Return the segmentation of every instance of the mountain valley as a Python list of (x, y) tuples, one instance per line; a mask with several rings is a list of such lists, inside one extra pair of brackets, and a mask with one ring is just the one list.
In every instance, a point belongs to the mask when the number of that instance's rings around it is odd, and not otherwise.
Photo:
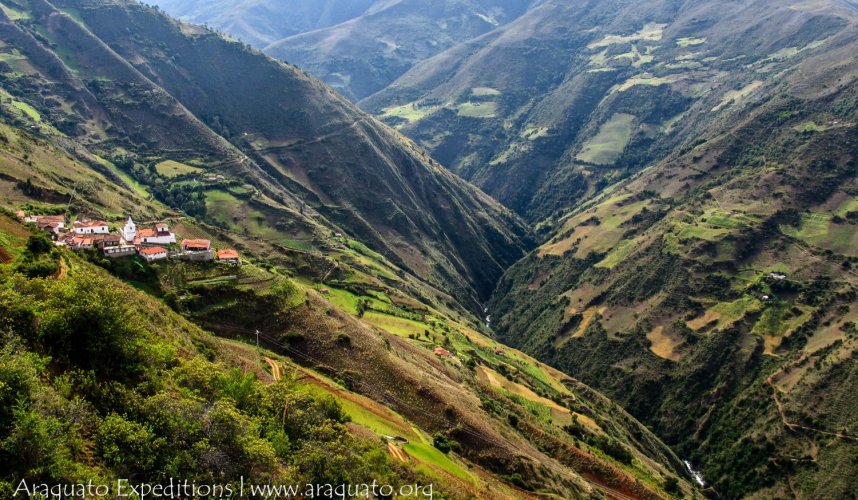
[[(244, 476), (260, 483), (432, 483), (440, 498), (853, 498), (858, 492), (858, 431), (855, 427), (858, 283), (858, 5), (851, 1), (572, 0), (327, 1), (158, 0), (156, 8), (128, 0), (0, 0), (0, 389), (0, 464), (0, 493), (10, 495), (21, 478), (50, 482), (134, 480), (161, 481), (173, 474), (202, 482)], [(69, 230), (100, 220), (117, 235), (129, 217), (148, 227), (164, 224), (178, 237), (157, 261), (140, 255), (113, 259), (100, 249), (63, 248), (18, 213), (63, 219)], [(242, 265), (195, 261), (182, 243), (203, 240), (217, 250), (234, 249)], [(151, 455), (140, 451), (146, 442), (161, 443)]]

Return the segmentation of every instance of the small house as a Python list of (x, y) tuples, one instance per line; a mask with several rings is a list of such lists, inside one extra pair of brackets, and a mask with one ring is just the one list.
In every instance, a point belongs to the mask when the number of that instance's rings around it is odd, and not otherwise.
[[(158, 245), (156, 246), (175, 244), (177, 241), (175, 235), (169, 229), (168, 225), (160, 222), (153, 227), (136, 230), (134, 239), (134, 243), (140, 245)], [(130, 228), (129, 223), (126, 224), (126, 228)], [(129, 222), (133, 223), (129, 217)]]
[(449, 351), (439, 346), (440, 347), (436, 347), (433, 351), (434, 354), (440, 357), (453, 357), (453, 354)]
[(54, 238), (59, 234), (61, 227), (54, 223), (47, 222), (37, 223), (37, 227), (42, 230), (52, 233)]
[(209, 240), (199, 239), (188, 239), (182, 241), (181, 246), (183, 259), (194, 261), (211, 261), (214, 257), (214, 253), (211, 248), (211, 243)]
[(106, 246), (103, 248), (103, 252), (106, 257), (116, 258), (134, 255), (137, 251), (137, 248), (135, 246), (126, 244), (121, 244), (114, 246)]
[(207, 252), (211, 250), (211, 244), (210, 240), (200, 239), (187, 239), (182, 241), (181, 245), (182, 251), (186, 253), (203, 252)]
[[(57, 234), (65, 227), (65, 217), (62, 215), (37, 215), (29, 216), (23, 215), (22, 219), (24, 223), (32, 223), (42, 230)], [(24, 212), (20, 211), (16, 214), (20, 216)]]
[(116, 234), (99, 234), (94, 236), (94, 240), (97, 247), (103, 250), (110, 247), (115, 247), (120, 245), (121, 241), (121, 237)]
[(61, 239), (60, 243), (66, 245), (69, 249), (77, 251), (78, 250), (86, 250), (94, 247), (94, 238), (90, 235), (83, 235), (72, 233), (67, 233), (64, 238)]
[(149, 262), (166, 259), (169, 251), (165, 248), (155, 246), (157, 247), (148, 247), (140, 249), (139, 253), (143, 258)]
[(98, 221), (84, 220), (75, 221), (73, 225), (73, 232), (79, 235), (102, 234), (108, 234), (109, 232), (108, 224), (104, 221), (96, 220)]
[(230, 264), (240, 265), (241, 261), (240, 257), (237, 251), (232, 249), (222, 249), (217, 251), (217, 257), (218, 261)]

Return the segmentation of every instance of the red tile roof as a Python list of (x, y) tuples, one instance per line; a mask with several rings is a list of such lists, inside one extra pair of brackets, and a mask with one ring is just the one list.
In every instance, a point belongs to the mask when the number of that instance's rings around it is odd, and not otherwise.
[(188, 240), (183, 240), (181, 245), (183, 249), (192, 248), (202, 248), (209, 249), (211, 245), (210, 240), (198, 239), (186, 239)]
[(453, 356), (451, 352), (441, 347), (436, 347), (433, 352), (436, 355), (441, 356), (450, 357)]
[(161, 253), (166, 253), (167, 251), (168, 250), (162, 247), (148, 247), (140, 250), (140, 253), (146, 255), (153, 255)]
[(103, 221), (75, 221), (74, 226), (77, 227), (99, 227), (108, 226), (107, 222)]
[(236, 260), (241, 259), (237, 251), (232, 249), (223, 249), (217, 251), (217, 256), (219, 260)]
[(38, 223), (65, 223), (65, 217), (62, 215), (36, 215), (31, 217)]
[(150, 228), (144, 228), (138, 230), (137, 235), (138, 236), (142, 238), (145, 237), (155, 237), (156, 233), (154, 229)]

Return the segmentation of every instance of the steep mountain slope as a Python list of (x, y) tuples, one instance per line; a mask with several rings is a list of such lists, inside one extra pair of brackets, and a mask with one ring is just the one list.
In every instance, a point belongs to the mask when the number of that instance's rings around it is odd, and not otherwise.
[(612, 395), (700, 469), (715, 493), (731, 498), (848, 498), (854, 496), (858, 437), (854, 426), (858, 305), (858, 156), (858, 57), (858, 31), (852, 25), (827, 41), (828, 50), (814, 54), (754, 88), (719, 102), (717, 95), (694, 106), (727, 108), (719, 119), (686, 133), (680, 146), (664, 160), (565, 215), (549, 241), (507, 272), (490, 307), (500, 338)]
[[(74, 254), (27, 241), (28, 231), (0, 214), (0, 280), (0, 323), (3, 327), (4, 384), (17, 392), (2, 392), (11, 399), (53, 397), (55, 384), (98, 406), (83, 426), (59, 426), (39, 442), (55, 452), (29, 454), (12, 469), (0, 468), (0, 488), (28, 481), (66, 482), (76, 480), (76, 470), (99, 470), (99, 482), (121, 474), (141, 480), (161, 481), (165, 470), (200, 482), (210, 475), (231, 483), (234, 471), (254, 470), (247, 477), (255, 481), (352, 481), (431, 482), (452, 498), (529, 498), (536, 490), (572, 498), (613, 490), (643, 498), (659, 498), (662, 490), (691, 492), (679, 459), (640, 423), (590, 388), (484, 336), (476, 323), (451, 308), (433, 308), (437, 291), (407, 275), (399, 278), (396, 266), (356, 241), (340, 237), (322, 252), (291, 251), (277, 243), (274, 228), (234, 232), (185, 217), (171, 217), (170, 226), (182, 237), (210, 238), (219, 247), (239, 247), (245, 264), (239, 267), (177, 261), (149, 264), (139, 258), (110, 260), (93, 251)], [(34, 211), (65, 211), (71, 184), (79, 188), (68, 213), (106, 215), (117, 225), (130, 210), (140, 220), (161, 220), (169, 210), (147, 196), (147, 187), (113, 172), (116, 166), (88, 161), (53, 145), (30, 126), (23, 111), (0, 128), (0, 165), (7, 178), (29, 171), (31, 182), (3, 183), (2, 201)], [(163, 390), (192, 393), (191, 401), (146, 393), (143, 407), (125, 407), (121, 401), (137, 389), (114, 384), (95, 390), (73, 377), (76, 369), (121, 373), (125, 362), (148, 366), (153, 358), (167, 367), (149, 367), (143, 380), (167, 378), (177, 381)], [(204, 447), (205, 432), (194, 427), (198, 417), (252, 428), (261, 418), (266, 430), (260, 441), (237, 435), (253, 454), (225, 439)], [(24, 429), (2, 438), (2, 453), (14, 453), (30, 444), (24, 424), (55, 426), (51, 409), (34, 403), (2, 429)], [(19, 368), (31, 353), (54, 356), (38, 387), (18, 388)], [(285, 399), (299, 426), (288, 419), (288, 443), (267, 415)], [(168, 462), (194, 445), (222, 458), (208, 463)], [(174, 419), (173, 410), (192, 412), (177, 449), (160, 445), (183, 431), (158, 419)], [(94, 263), (168, 303), (172, 309), (92, 269)], [(378, 441), (385, 436), (402, 436), (409, 442), (385, 444), (398, 467), (382, 459)], [(77, 439), (95, 434), (97, 447), (94, 457), (77, 451)], [(316, 475), (284, 476), (276, 471), (283, 464), (320, 471)], [(140, 441), (151, 441), (157, 452), (145, 464), (136, 460)], [(112, 352), (136, 338), (148, 349), (142, 353)], [(295, 360), (289, 361), (252, 349), (258, 331), (261, 344)], [(215, 340), (187, 321), (223, 336), (245, 340), (247, 344)], [(265, 383), (281, 377), (286, 384), (271, 388), (257, 386), (249, 372)], [(432, 350), (443, 344), (454, 356), (440, 359)], [(349, 475), (335, 475), (343, 463), (335, 457), (348, 457)], [(59, 400), (59, 409), (71, 411), (75, 401)], [(218, 412), (197, 411), (200, 404), (213, 404)], [(313, 438), (318, 425), (336, 429)], [(159, 352), (178, 349), (180, 362)], [(257, 398), (278, 397), (257, 410)], [(15, 318), (27, 318), (31, 307), (36, 319), (22, 324)], [(116, 328), (117, 321), (130, 318), (128, 327)], [(312, 469), (314, 459), (332, 464)], [(230, 412), (232, 403), (245, 415)], [(220, 363), (211, 366), (201, 356)]]
[(838, 33), (854, 30), (855, 7), (837, 0), (814, 2), (775, 2), (768, 0), (718, 2), (702, 0), (633, 2), (576, 0), (542, 2), (514, 21), (483, 36), (461, 44), (417, 65), (386, 89), (359, 103), (422, 144), (442, 163), (472, 181), (532, 222), (562, 214), (564, 209), (654, 161), (662, 159), (692, 131), (723, 118), (733, 104), (756, 99), (760, 85), (811, 56), (838, 49)]
[(286, 2), (278, 0), (157, 0), (151, 3), (160, 7), (172, 16), (194, 24), (205, 24), (259, 48), (290, 36), (325, 28), (345, 22), (364, 14), (377, 0), (290, 0)]
[[(81, 256), (56, 249), (44, 234), (30, 232), (5, 214), (0, 214), (0, 317), (4, 334), (0, 343), (0, 370), (5, 408), (0, 414), (0, 490), (9, 497), (25, 480), (29, 485), (79, 483), (108, 484), (115, 493), (117, 477), (154, 485), (174, 479), (237, 489), (265, 483), (302, 484), (418, 484), (448, 498), (533, 498), (527, 490), (550, 491), (567, 498), (594, 495), (598, 490), (627, 492), (641, 498), (660, 498), (661, 478), (673, 478), (672, 489), (690, 491), (689, 484), (675, 478), (678, 459), (645, 428), (590, 389), (512, 350), (503, 361), (480, 354), (487, 367), (525, 367), (505, 386), (522, 392), (524, 399), (481, 381), (459, 363), (434, 361), (431, 352), (360, 323), (319, 296), (274, 273), (264, 286), (201, 285), (184, 288), (187, 297), (178, 308), (187, 320), (160, 302), (96, 268), (89, 260), (116, 269), (92, 253)], [(296, 361), (237, 342), (211, 336), (191, 321), (209, 326), (214, 319), (217, 330), (235, 337), (235, 325), (267, 327), (261, 342), (285, 353)], [(548, 417), (531, 412), (546, 408), (544, 401), (552, 404), (570, 419), (573, 412), (559, 404), (572, 405), (589, 427), (578, 429), (578, 437), (591, 439), (593, 444), (580, 444)], [(151, 267), (141, 261), (127, 267), (139, 281), (147, 272), (176, 278), (176, 271), (211, 273), (219, 270), (205, 264), (167, 263)], [(549, 383), (559, 403), (527, 391)], [(263, 271), (250, 264), (239, 269), (258, 278)], [(558, 449), (553, 460), (535, 447)], [(295, 336), (313, 333), (309, 343), (295, 342)], [(285, 330), (293, 337), (286, 344), (277, 336)], [(411, 384), (392, 386), (393, 380), (412, 380)], [(624, 449), (624, 462), (610, 457)], [(390, 433), (406, 443), (389, 441)], [(52, 264), (56, 272), (42, 273)], [(474, 340), (489, 342), (475, 333)]]
[[(292, 380), (274, 384), (263, 370), (248, 371), (229, 345), (206, 333), (162, 304), (69, 253), (59, 251), (42, 235), (33, 235), (6, 215), (0, 213), (0, 239), (5, 257), (0, 265), (0, 318), (3, 334), (0, 343), (0, 401), (0, 489), (5, 497), (83, 496), (74, 484), (106, 486), (119, 497), (117, 481), (169, 485), (169, 477), (180, 478), (197, 488), (207, 485), (212, 496), (238, 496), (243, 476), (245, 484), (287, 483), (323, 483), (339, 477), (355, 483), (377, 481), (390, 484), (429, 483), (429, 477), (388, 457), (380, 440), (353, 432), (341, 402), (323, 393), (311, 392)], [(28, 276), (30, 261), (59, 262), (64, 272), (48, 277)], [(319, 450), (335, 450), (342, 462), (320, 467)], [(208, 497), (204, 490), (187, 490), (174, 496)], [(438, 482), (438, 490), (454, 492)], [(288, 415), (281, 410), (285, 404), (291, 409)]]
[[(160, 176), (152, 165), (169, 159), (189, 166), (183, 176), (163, 183), (161, 199), (191, 213), (201, 213), (221, 200), (218, 195), (226, 186), (248, 184), (258, 216), (280, 227), (305, 246), (334, 231), (348, 232), (404, 268), (468, 303), (486, 298), (502, 270), (520, 256), (528, 241), (527, 231), (515, 217), (492, 200), (441, 168), (411, 143), (367, 116), (318, 82), (291, 68), (200, 28), (179, 24), (144, 6), (119, 2), (32, 0), (28, 2), (5, 2), (1, 22), (4, 44), (3, 86), (11, 96), (30, 107), (60, 134), (85, 142), (89, 151), (124, 167), (143, 182)], [(235, 222), (226, 213), (211, 214), (226, 226)]]
[[(168, 473), (211, 482), (245, 472), (253, 481), (314, 482), (434, 482), (449, 498), (528, 498), (550, 494), (565, 498), (616, 495), (661, 499), (670, 492), (693, 492), (678, 457), (639, 422), (587, 386), (485, 336), (483, 324), (447, 293), (450, 282), (435, 287), (348, 235), (304, 202), (273, 175), (264, 175), (251, 137), (234, 145), (224, 137), (244, 137), (242, 125), (268, 132), (273, 125), (251, 121), (243, 96), (230, 97), (214, 74), (205, 83), (179, 83), (211, 57), (253, 58), (263, 62), (245, 67), (244, 79), (292, 85), (318, 116), (290, 116), (282, 121), (283, 133), (356, 110), (327, 96), (320, 84), (195, 28), (173, 24), (148, 8), (117, 2), (9, 4), (4, 0), (2, 95), (0, 105), (0, 281), (4, 401), (20, 409), (3, 415), (0, 453), (24, 459), (0, 461), (0, 492), (24, 478), (50, 482), (109, 481), (116, 476), (162, 482)], [(37, 237), (30, 244), (27, 231), (11, 219), (8, 209), (106, 218), (115, 227), (132, 213), (139, 222), (165, 220), (181, 238), (208, 238), (219, 248), (238, 248), (245, 263), (240, 267), (174, 260), (151, 264), (137, 258), (111, 260), (94, 250), (75, 255)], [(431, 188), (425, 170), (458, 187), (462, 182), (416, 159), (407, 175), (420, 195)], [(260, 344), (292, 359), (207, 335), (201, 328), (252, 343), (258, 329)], [(439, 201), (460, 219), (474, 211), (454, 195)], [(312, 161), (328, 161), (310, 141), (290, 149)], [(356, 129), (397, 137), (366, 117)], [(198, 111), (209, 99), (219, 103), (217, 119)], [(348, 176), (341, 174), (342, 190), (359, 190)], [(253, 379), (269, 382), (279, 374), (284, 383), (266, 387)], [(371, 141), (350, 146), (371, 149), (383, 144)], [(449, 232), (460, 221), (438, 221)], [(480, 210), (502, 212), (487, 200)], [(137, 291), (116, 281), (116, 276), (133, 283)], [(450, 356), (433, 353), (443, 345)]]

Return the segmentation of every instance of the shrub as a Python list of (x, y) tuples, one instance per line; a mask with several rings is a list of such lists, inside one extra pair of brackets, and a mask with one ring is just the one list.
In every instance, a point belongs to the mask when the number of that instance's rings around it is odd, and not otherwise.
[(43, 233), (32, 235), (28, 238), (26, 245), (27, 251), (34, 255), (39, 255), (51, 252), (54, 248), (54, 243)]
[(155, 457), (159, 446), (165, 444), (163, 440), (155, 440), (151, 429), (139, 423), (130, 421), (116, 414), (110, 414), (100, 423), (96, 439), (97, 451), (107, 464), (115, 469), (122, 477), (126, 477), (133, 472), (147, 472), (152, 470), (155, 463)]
[(445, 454), (447, 454), (451, 451), (460, 451), (461, 448), (458, 442), (449, 438), (443, 434), (439, 433), (435, 433), (433, 436), (433, 446), (440, 451)]

